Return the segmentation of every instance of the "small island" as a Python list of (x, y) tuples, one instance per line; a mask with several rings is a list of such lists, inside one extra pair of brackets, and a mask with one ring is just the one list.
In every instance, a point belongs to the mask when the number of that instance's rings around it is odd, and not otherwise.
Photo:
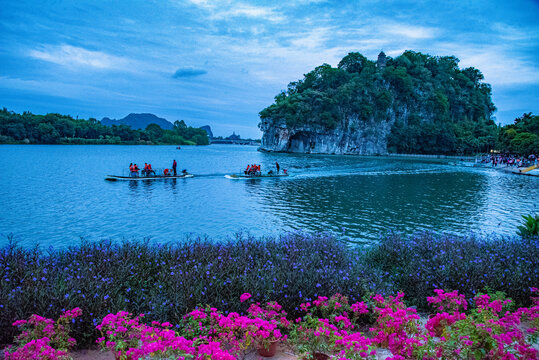
[(453, 56), (438, 57), (406, 50), (402, 55), (392, 59), (381, 52), (375, 62), (356, 52), (350, 53), (341, 60), (336, 68), (326, 64), (317, 67), (300, 80), (290, 83), (287, 89), (276, 96), (274, 103), (260, 112), (260, 128), (263, 132), (261, 150), (268, 151), (307, 153), (356, 154), (364, 155), (397, 153), (434, 154), (472, 154), (490, 151), (496, 147), (499, 129), (494, 122), (492, 116), (496, 109), (491, 99), (491, 86), (483, 81), (483, 76), (480, 71), (472, 67), (462, 69), (458, 67), (459, 60)]

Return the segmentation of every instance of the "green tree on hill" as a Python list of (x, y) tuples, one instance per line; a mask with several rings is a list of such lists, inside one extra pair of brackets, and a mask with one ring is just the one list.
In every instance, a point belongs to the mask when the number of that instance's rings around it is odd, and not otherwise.
[(326, 63), (305, 74), (304, 78), (289, 84), (286, 90), (275, 96), (275, 102), (260, 112), (261, 119), (272, 124), (285, 124), (289, 127), (307, 127), (322, 130), (339, 130), (352, 133), (362, 123), (391, 122), (392, 128), (388, 140), (388, 151), (403, 153), (464, 154), (488, 151), (496, 146), (498, 129), (490, 117), (496, 109), (491, 100), (491, 86), (482, 82), (483, 76), (479, 70), (472, 68), (458, 69), (458, 58), (451, 56), (437, 57), (412, 51), (407, 51), (395, 58), (387, 57), (380, 63), (369, 60), (360, 53), (355, 52), (347, 54), (339, 63), (336, 69)]

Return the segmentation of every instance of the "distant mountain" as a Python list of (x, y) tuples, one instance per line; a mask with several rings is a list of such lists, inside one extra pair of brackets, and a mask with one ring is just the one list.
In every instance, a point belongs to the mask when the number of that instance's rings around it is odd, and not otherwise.
[(210, 126), (208, 125), (206, 125), (199, 128), (206, 131), (210, 140), (213, 138), (213, 134)]
[(101, 124), (106, 126), (119, 125), (127, 125), (134, 129), (145, 129), (148, 125), (153, 123), (159, 125), (163, 129), (169, 130), (173, 128), (173, 124), (164, 118), (160, 118), (153, 114), (145, 113), (138, 114), (132, 113), (122, 119), (116, 120), (105, 117), (101, 120)]

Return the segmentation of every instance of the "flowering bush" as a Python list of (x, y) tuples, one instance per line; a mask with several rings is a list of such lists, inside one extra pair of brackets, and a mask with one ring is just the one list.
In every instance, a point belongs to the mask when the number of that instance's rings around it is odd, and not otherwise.
[(223, 317), (223, 314), (216, 309), (208, 305), (205, 307), (199, 307), (185, 315), (182, 320), (180, 326), (180, 331), (183, 336), (188, 339), (192, 339), (203, 336), (213, 338), (219, 335), (216, 330), (220, 321)]
[(372, 297), (377, 304), (374, 310), (378, 317), (374, 328), (369, 329), (375, 334), (374, 341), (381, 347), (389, 348), (394, 355), (411, 357), (414, 352), (415, 348), (424, 344), (425, 338), (421, 331), (417, 321), (419, 320), (416, 310), (412, 308), (407, 308), (402, 300), (404, 293), (399, 293), (396, 297), (390, 296), (385, 298), (378, 294)]
[[(274, 301), (266, 303), (263, 307), (260, 303), (251, 303), (247, 311), (248, 316), (243, 316), (237, 313), (233, 312), (226, 315), (209, 306), (198, 308), (185, 315), (182, 324), (181, 331), (184, 336), (191, 339), (204, 337), (215, 341), (219, 341), (227, 347), (230, 352), (238, 355), (245, 354), (253, 345), (268, 348), (274, 342), (287, 339), (281, 332), (289, 328), (289, 322), (286, 317), (286, 313), (278, 303)], [(251, 298), (250, 294), (246, 293), (241, 296), (242, 303)]]
[(522, 319), (528, 321), (530, 326), (527, 330), (528, 335), (529, 333), (530, 342), (534, 343), (538, 341), (539, 335), (539, 289), (534, 287), (530, 288), (532, 295), (532, 306), (529, 308), (520, 308), (516, 311), (522, 316)]
[(334, 349), (337, 353), (338, 358), (342, 360), (344, 359), (353, 360), (375, 359), (376, 352), (372, 346), (374, 342), (370, 339), (366, 338), (362, 333), (348, 333), (342, 329), (334, 338)]
[(235, 356), (222, 349), (222, 344), (205, 336), (196, 337), (190, 340), (178, 335), (174, 330), (170, 329), (171, 323), (152, 322), (151, 326), (139, 322), (143, 315), (132, 318), (130, 313), (125, 312), (107, 315), (101, 324), (96, 327), (105, 335), (96, 341), (102, 348), (106, 348), (113, 352), (117, 360), (142, 359), (148, 356), (158, 359), (181, 358), (179, 359), (191, 358), (203, 360), (207, 359), (226, 360), (234, 360)]
[(290, 333), (290, 342), (298, 353), (305, 359), (313, 359), (316, 353), (327, 353), (332, 350), (331, 341), (338, 336), (338, 328), (334, 325), (332, 325), (328, 319), (319, 319), (311, 315), (307, 315), (302, 319), (297, 319), (295, 325)]
[(435, 289), (436, 296), (432, 297), (427, 297), (428, 303), (434, 306), (437, 312), (445, 311), (450, 313), (454, 313), (462, 311), (467, 309), (467, 304), (466, 299), (464, 295), (458, 293), (458, 291), (445, 292), (444, 290), (440, 289)]
[[(337, 294), (329, 298), (321, 296), (310, 302), (299, 304), (305, 315), (291, 324), (280, 304), (272, 301), (265, 303), (250, 303), (246, 316), (235, 312), (225, 314), (209, 306), (197, 308), (186, 315), (179, 329), (167, 322), (143, 322), (143, 315), (134, 317), (126, 311), (107, 315), (97, 327), (102, 335), (97, 341), (102, 348), (111, 350), (118, 360), (147, 359), (231, 360), (242, 358), (254, 347), (268, 347), (271, 342), (287, 340), (302, 358), (311, 359), (325, 356), (341, 360), (375, 360), (377, 347), (387, 348), (391, 353), (390, 360), (463, 360), (478, 359), (501, 360), (536, 360), (539, 354), (532, 345), (536, 341), (539, 316), (539, 290), (532, 287), (532, 306), (511, 311), (512, 301), (500, 293), (479, 294), (473, 298), (475, 307), (465, 313), (461, 295), (457, 292), (436, 291), (429, 299), (438, 312), (429, 319), (424, 328), (419, 325), (417, 311), (405, 305), (403, 292), (393, 296), (374, 295), (366, 302), (359, 302), (349, 305), (346, 297)], [(67, 349), (75, 343), (68, 335), (70, 323), (82, 313), (79, 308), (64, 312), (57, 322), (34, 314), (29, 320), (19, 320), (13, 324), (24, 330), (16, 339), (17, 347), (6, 349), (6, 359), (15, 360), (29, 359), (56, 360), (67, 360)], [(371, 315), (376, 319), (369, 336), (361, 333), (353, 320), (358, 315)]]
[[(493, 297), (487, 294), (480, 294), (473, 299), (477, 308), (466, 315), (457, 311), (452, 314), (445, 313), (437, 314), (440, 319), (444, 319), (442, 336), (437, 342), (430, 336), (422, 348), (416, 349), (416, 354), (425, 357), (435, 359), (461, 359), (466, 360), (470, 358), (483, 359), (537, 359), (539, 353), (531, 346), (536, 329), (530, 327), (526, 330), (521, 321), (526, 316), (535, 312), (533, 308), (522, 308), (514, 312), (506, 311), (502, 313), (504, 307), (511, 303), (511, 299), (505, 299), (499, 292)], [(439, 335), (433, 329), (432, 319), (425, 325), (431, 336)]]
[(115, 314), (108, 314), (96, 328), (100, 331), (102, 336), (96, 342), (104, 349), (108, 349), (115, 354), (116, 358), (123, 359), (127, 358), (126, 352), (132, 348), (137, 347), (142, 333), (147, 327), (146, 325), (140, 323), (140, 319), (144, 316), (144, 313), (132, 319), (130, 312), (121, 311)]
[(430, 316), (428, 321), (425, 326), (430, 336), (435, 336), (439, 337), (443, 335), (443, 331), (449, 326), (459, 320), (465, 319), (466, 315), (462, 311), (467, 309), (468, 305), (464, 295), (460, 294), (456, 291), (446, 292), (441, 289), (435, 289), (436, 296), (431, 297), (427, 297), (427, 301), (435, 308), (436, 313)]
[(76, 341), (69, 336), (71, 321), (82, 314), (81, 308), (73, 308), (75, 309), (65, 311), (57, 321), (34, 314), (27, 320), (18, 320), (12, 324), (18, 328), (23, 332), (15, 338), (16, 348), (9, 347), (4, 351), (5, 359), (15, 360), (36, 359), (46, 359), (50, 360), (59, 359), (68, 359), (67, 351), (75, 345)]
[(263, 308), (260, 303), (252, 303), (247, 311), (254, 327), (254, 337), (259, 347), (261, 346), (269, 350), (271, 343), (278, 341), (285, 340), (288, 337), (281, 332), (288, 330), (290, 326), (290, 322), (286, 318), (287, 314), (276, 301), (271, 301), (266, 303)]
[(300, 308), (306, 313), (302, 318), (298, 318), (290, 335), (292, 343), (300, 354), (306, 358), (312, 358), (319, 353), (337, 352), (341, 358), (360, 359), (369, 359), (374, 353), (370, 347), (372, 341), (367, 339), (360, 333), (355, 331), (356, 326), (353, 324), (363, 315), (369, 313), (367, 304), (358, 301), (350, 306), (348, 298), (340, 294), (336, 294), (330, 298), (320, 296), (313, 301), (300, 304)]

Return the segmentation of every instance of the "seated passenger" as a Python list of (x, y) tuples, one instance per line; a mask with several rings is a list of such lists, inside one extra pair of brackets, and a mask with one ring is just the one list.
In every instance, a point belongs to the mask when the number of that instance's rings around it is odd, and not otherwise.
[(164, 170), (164, 176), (168, 176), (169, 174), (169, 170), (170, 169), (166, 168)]
[(154, 176), (155, 174), (155, 172), (152, 168), (151, 164), (148, 164), (147, 169), (147, 175), (150, 175), (152, 172)]

